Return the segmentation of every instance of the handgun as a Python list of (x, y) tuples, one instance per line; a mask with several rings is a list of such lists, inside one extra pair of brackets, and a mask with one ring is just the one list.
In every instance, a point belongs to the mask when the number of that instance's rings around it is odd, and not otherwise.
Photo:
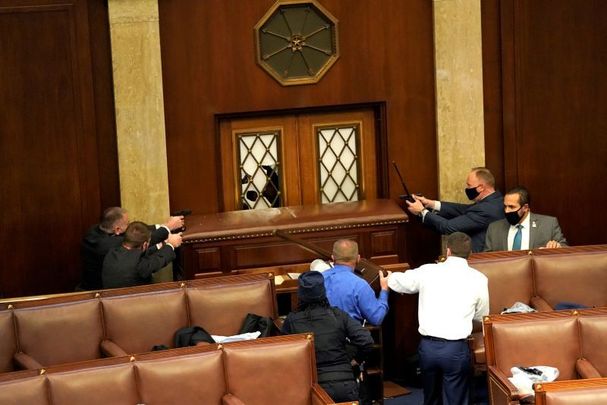
[[(171, 213), (171, 216), (181, 216), (185, 217), (191, 215), (192, 211), (191, 209), (182, 209)], [(178, 233), (183, 232), (186, 230), (185, 223), (183, 227), (170, 231), (174, 234)]]

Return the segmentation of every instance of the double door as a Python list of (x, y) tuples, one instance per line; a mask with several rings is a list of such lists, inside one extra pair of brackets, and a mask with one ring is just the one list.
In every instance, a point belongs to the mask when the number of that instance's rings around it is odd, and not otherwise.
[(225, 211), (364, 200), (377, 198), (376, 132), (373, 109), (361, 109), (339, 113), (295, 114), (256, 118), (226, 119), (220, 121), (220, 139), (223, 207)]

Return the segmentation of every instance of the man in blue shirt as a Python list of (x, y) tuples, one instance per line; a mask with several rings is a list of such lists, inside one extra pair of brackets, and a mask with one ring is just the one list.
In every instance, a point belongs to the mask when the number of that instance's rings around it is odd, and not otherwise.
[(334, 264), (333, 268), (324, 272), (325, 284), (327, 297), (331, 305), (342, 310), (361, 323), (365, 320), (371, 324), (377, 325), (381, 324), (388, 310), (388, 291), (387, 279), (380, 271), (379, 276), (381, 291), (378, 299), (374, 292), (367, 282), (353, 273), (355, 267), (360, 258), (357, 242), (350, 240), (342, 239), (335, 242), (333, 246), (332, 257)]

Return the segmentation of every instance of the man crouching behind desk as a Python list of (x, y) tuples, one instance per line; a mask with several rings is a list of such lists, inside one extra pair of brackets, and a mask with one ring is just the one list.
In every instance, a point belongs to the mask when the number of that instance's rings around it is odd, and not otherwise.
[(473, 329), (473, 320), (480, 321), (489, 312), (488, 281), (485, 275), (468, 266), (467, 260), (471, 251), (471, 238), (462, 232), (455, 232), (447, 237), (447, 258), (445, 262), (425, 265), (402, 273), (392, 273), (388, 278), (388, 287), (397, 292), (410, 294), (419, 293), (419, 304), (418, 308), (419, 331), (422, 337), (418, 350), (424, 394), (424, 404), (442, 404), (443, 390), (448, 404), (467, 404), (469, 399), (470, 370), (471, 364), (470, 352), (467, 340)]

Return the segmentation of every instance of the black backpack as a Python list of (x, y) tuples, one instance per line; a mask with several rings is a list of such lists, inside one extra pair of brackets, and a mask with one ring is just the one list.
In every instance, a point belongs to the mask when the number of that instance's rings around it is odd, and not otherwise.
[(175, 343), (174, 347), (181, 347), (194, 346), (200, 342), (215, 343), (215, 342), (209, 333), (203, 328), (199, 326), (194, 326), (190, 327), (185, 327), (178, 330), (175, 334)]

